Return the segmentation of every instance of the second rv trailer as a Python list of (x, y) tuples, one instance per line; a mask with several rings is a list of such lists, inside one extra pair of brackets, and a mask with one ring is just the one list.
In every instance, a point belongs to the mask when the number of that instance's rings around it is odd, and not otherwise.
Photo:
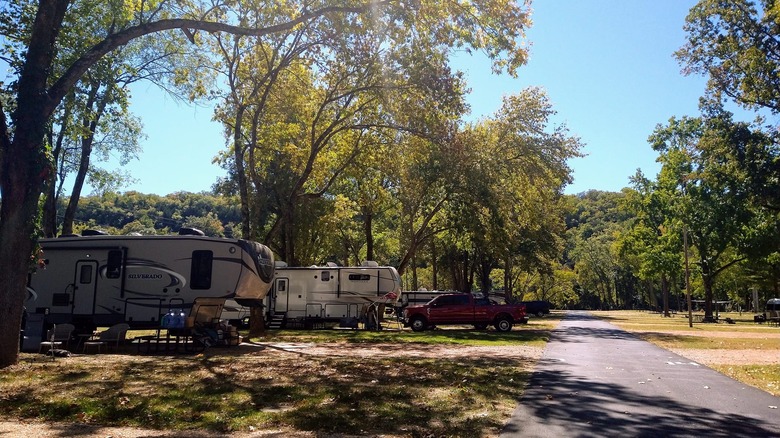
[(401, 293), (401, 280), (396, 268), (388, 266), (379, 266), (376, 262), (368, 261), (359, 266), (340, 267), (333, 264), (326, 266), (296, 267), (277, 266), (274, 276), (274, 286), (266, 301), (268, 321), (277, 321), (284, 326), (305, 325), (314, 322), (337, 322), (347, 318), (360, 318), (366, 306), (394, 299)]
[(159, 328), (161, 318), (171, 309), (189, 310), (196, 298), (233, 298), (245, 304), (261, 304), (273, 284), (273, 253), (260, 243), (240, 239), (212, 238), (199, 235), (157, 236), (127, 236), (87, 235), (53, 239), (41, 239), (39, 243), (43, 251), (42, 265), (29, 277), (27, 298), (25, 305), (27, 313), (45, 313), (45, 323), (72, 323), (84, 327), (105, 326), (125, 322), (136, 328)]

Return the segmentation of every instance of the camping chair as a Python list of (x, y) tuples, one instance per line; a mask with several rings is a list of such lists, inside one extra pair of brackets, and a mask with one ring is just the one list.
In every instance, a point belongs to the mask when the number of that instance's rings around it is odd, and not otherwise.
[(84, 342), (83, 347), (83, 351), (86, 352), (87, 347), (95, 347), (98, 354), (104, 345), (109, 347), (114, 346), (115, 350), (125, 338), (127, 332), (129, 328), (129, 325), (125, 323), (119, 323), (121, 324), (116, 324), (110, 327), (106, 330), (95, 334), (91, 339)]
[(39, 352), (43, 352), (44, 346), (48, 347), (47, 351), (60, 347), (64, 344), (66, 350), (68, 348), (70, 339), (75, 328), (73, 324), (64, 323), (62, 324), (56, 324), (47, 332), (46, 341), (41, 341), (39, 348)]

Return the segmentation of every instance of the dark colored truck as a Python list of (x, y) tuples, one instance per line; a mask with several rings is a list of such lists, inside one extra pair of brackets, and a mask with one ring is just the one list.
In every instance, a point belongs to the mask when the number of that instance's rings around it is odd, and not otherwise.
[(550, 303), (547, 301), (523, 301), (519, 303), (525, 306), (526, 314), (530, 315), (534, 315), (540, 317), (550, 313)]
[(510, 331), (515, 323), (521, 323), (526, 322), (525, 306), (521, 305), (498, 305), (486, 298), (475, 298), (471, 293), (460, 293), (456, 294), (443, 294), (423, 305), (409, 306), (404, 309), (404, 325), (411, 327), (413, 331), (423, 331), (438, 325), (473, 325), (476, 329), (483, 330), (489, 325), (494, 325), (497, 331), (504, 332)]

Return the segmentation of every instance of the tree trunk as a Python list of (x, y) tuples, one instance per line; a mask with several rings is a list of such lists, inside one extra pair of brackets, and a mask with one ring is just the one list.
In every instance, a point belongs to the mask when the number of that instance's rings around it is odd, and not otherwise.
[(707, 261), (701, 261), (701, 267), (702, 277), (705, 293), (705, 309), (704, 322), (714, 322), (713, 301), (714, 294), (713, 292), (714, 276)]
[(249, 200), (249, 194), (248, 183), (244, 163), (244, 144), (242, 130), (243, 117), (245, 109), (243, 106), (238, 105), (236, 109), (236, 118), (233, 132), (234, 150), (234, 158), (239, 189), (240, 206), (242, 222), (241, 225), (241, 234), (244, 239), (251, 239), (251, 214)]
[[(80, 197), (90, 166), (91, 153), (92, 153), (96, 129), (99, 121), (111, 97), (111, 85), (108, 86), (102, 97), (98, 101), (98, 94), (101, 85), (100, 82), (92, 82), (86, 105), (87, 112), (94, 115), (91, 119), (85, 118), (82, 122), (83, 133), (81, 137), (81, 154), (76, 176), (68, 205), (63, 218), (62, 233), (66, 235), (73, 234), (73, 224)], [(93, 110), (93, 106), (97, 103), (97, 107)]]
[(366, 260), (374, 260), (374, 240), (372, 230), (373, 214), (367, 211), (369, 209), (363, 208), (364, 224), (364, 230), (366, 241)]
[(19, 80), (17, 106), (13, 113), (14, 139), (9, 141), (10, 135), (4, 122), (1, 131), (3, 149), (0, 153), (0, 194), (2, 201), (0, 208), (0, 265), (4, 273), (0, 277), (0, 369), (17, 363), (18, 359), (20, 327), (29, 265), (34, 245), (35, 219), (38, 215), (38, 204), (44, 183), (52, 171), (42, 144), (47, 123), (53, 109), (46, 90), (48, 76), (54, 53), (53, 48), (69, 1), (41, 0), (33, 27), (25, 61)]
[(670, 317), (669, 306), (669, 283), (666, 275), (662, 275), (661, 281), (662, 283), (662, 289), (663, 309), (663, 313), (664, 317)]
[(436, 248), (435, 239), (431, 239), (432, 266), (432, 290), (438, 290), (438, 260)]

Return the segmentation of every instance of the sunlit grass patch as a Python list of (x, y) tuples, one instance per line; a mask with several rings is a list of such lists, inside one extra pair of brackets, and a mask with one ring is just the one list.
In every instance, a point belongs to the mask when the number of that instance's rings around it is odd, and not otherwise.
[(338, 342), (359, 344), (384, 343), (404, 344), (408, 343), (461, 345), (478, 346), (501, 346), (521, 344), (531, 346), (544, 346), (549, 338), (549, 330), (556, 325), (552, 319), (550, 322), (530, 323), (526, 325), (516, 325), (512, 331), (503, 333), (491, 330), (485, 331), (476, 330), (467, 326), (450, 326), (423, 332), (413, 332), (409, 330), (360, 331), (356, 330), (290, 330), (268, 331), (264, 336), (250, 340), (261, 342), (303, 342), (326, 343)]
[(753, 365), (713, 365), (712, 367), (718, 371), (737, 380), (762, 389), (776, 396), (780, 396), (780, 365), (759, 366)]
[(717, 337), (695, 336), (653, 332), (636, 333), (640, 338), (654, 343), (665, 348), (706, 349), (752, 350), (776, 351), (780, 350), (780, 340), (769, 338), (751, 338), (739, 337), (738, 333), (731, 337)]

